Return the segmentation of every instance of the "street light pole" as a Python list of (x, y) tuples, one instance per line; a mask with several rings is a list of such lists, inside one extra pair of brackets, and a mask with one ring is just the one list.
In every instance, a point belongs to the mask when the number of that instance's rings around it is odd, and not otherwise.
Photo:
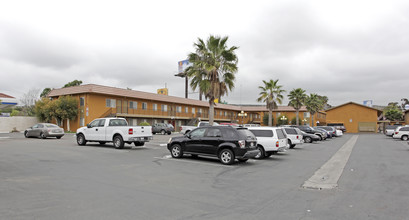
[(242, 119), (242, 126), (244, 123), (244, 117), (247, 117), (247, 113), (244, 113), (243, 109), (240, 113), (238, 113), (239, 118), (241, 115)]

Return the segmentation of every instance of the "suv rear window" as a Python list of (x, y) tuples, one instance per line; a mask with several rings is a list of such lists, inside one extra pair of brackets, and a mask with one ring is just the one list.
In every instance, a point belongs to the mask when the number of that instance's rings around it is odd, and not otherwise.
[(403, 127), (398, 131), (409, 131), (409, 127)]
[(287, 134), (292, 134), (297, 135), (297, 133), (295, 129), (293, 128), (284, 128)]
[(255, 140), (256, 138), (254, 134), (250, 131), (247, 129), (237, 129), (238, 132), (241, 137), (242, 138), (249, 139), (253, 139)]
[(282, 129), (278, 129), (276, 130), (278, 138), (279, 139), (285, 139), (286, 137), (286, 136), (283, 131)]
[(272, 130), (249, 130), (257, 137), (273, 137), (274, 135)]

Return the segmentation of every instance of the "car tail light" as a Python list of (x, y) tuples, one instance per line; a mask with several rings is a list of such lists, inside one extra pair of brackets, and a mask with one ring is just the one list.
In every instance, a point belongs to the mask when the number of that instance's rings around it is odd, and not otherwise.
[(133, 133), (133, 129), (131, 128), (129, 128), (128, 133), (130, 135), (134, 134)]
[(279, 141), (276, 141), (276, 147), (279, 147)]
[(296, 136), (296, 139), (299, 139), (299, 136)]
[(398, 134), (400, 132), (395, 132), (395, 134)]
[(180, 128), (180, 131), (184, 130), (183, 129), (182, 125)]
[(238, 141), (240, 148), (245, 148), (245, 142), (246, 144), (245, 140), (240, 140)]

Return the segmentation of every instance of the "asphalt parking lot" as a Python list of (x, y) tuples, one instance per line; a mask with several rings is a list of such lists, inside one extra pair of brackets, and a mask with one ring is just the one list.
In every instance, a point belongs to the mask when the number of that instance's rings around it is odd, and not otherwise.
[[(22, 133), (0, 134), (0, 219), (250, 219), (407, 219), (409, 215), (409, 172), (409, 145), (405, 142), (392, 139), (380, 134), (347, 134), (342, 137), (320, 142), (298, 146), (285, 152), (263, 160), (250, 160), (244, 163), (236, 163), (231, 166), (222, 165), (216, 158), (202, 158), (194, 159), (187, 156), (181, 159), (172, 159), (165, 145), (170, 137), (175, 135), (154, 135), (154, 139), (143, 147), (128, 146), (122, 150), (116, 150), (110, 143), (103, 146), (97, 144), (77, 145), (73, 134), (68, 134), (59, 140), (52, 138), (46, 139), (24, 138)], [(335, 188), (329, 189), (315, 189), (302, 186), (308, 180), (341, 149), (353, 138), (357, 138)], [(338, 166), (336, 160), (332, 166)]]

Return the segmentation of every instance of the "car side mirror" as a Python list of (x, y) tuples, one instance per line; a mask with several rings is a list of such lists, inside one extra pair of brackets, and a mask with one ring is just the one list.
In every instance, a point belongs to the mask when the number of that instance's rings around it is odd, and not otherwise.
[(87, 124), (87, 128), (91, 128), (93, 127), (89, 124)]
[(190, 134), (186, 134), (186, 137), (190, 139), (191, 139), (191, 135)]

